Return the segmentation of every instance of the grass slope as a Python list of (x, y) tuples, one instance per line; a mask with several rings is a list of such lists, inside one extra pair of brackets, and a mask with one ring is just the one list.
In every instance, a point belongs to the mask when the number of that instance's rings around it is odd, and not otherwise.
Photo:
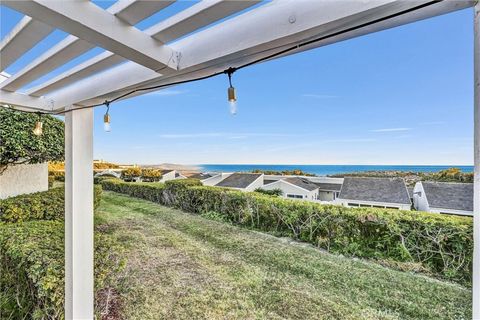
[(126, 247), (128, 259), (124, 285), (121, 289), (124, 317), (128, 319), (463, 319), (471, 317), (470, 291), (458, 285), (442, 282), (422, 276), (391, 270), (375, 264), (325, 253), (310, 247), (290, 244), (274, 237), (188, 214), (150, 202), (105, 191), (97, 219), (97, 226), (107, 232)]

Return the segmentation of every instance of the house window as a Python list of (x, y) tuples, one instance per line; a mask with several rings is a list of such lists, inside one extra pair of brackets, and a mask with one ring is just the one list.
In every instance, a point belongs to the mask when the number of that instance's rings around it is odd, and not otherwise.
[(359, 204), (353, 203), (348, 203), (348, 206), (355, 207), (359, 207)]
[(286, 195), (287, 197), (288, 198), (303, 199), (303, 195), (291, 194), (288, 194)]
[(395, 207), (388, 207), (388, 206), (385, 208), (390, 209), (397, 209), (397, 210), (401, 208)]
[(360, 204), (360, 207), (373, 207), (371, 205), (365, 204)]

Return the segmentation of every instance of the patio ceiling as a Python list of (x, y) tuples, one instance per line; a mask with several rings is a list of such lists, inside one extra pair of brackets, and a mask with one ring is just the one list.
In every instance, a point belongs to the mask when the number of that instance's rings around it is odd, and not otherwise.
[[(390, 0), (360, 1), (316, 1), (282, 0), (269, 2), (220, 0), (201, 1), (142, 31), (134, 25), (171, 5), (175, 1), (150, 1), (128, 0), (118, 1), (105, 10), (90, 1), (67, 1), (35, 0), (26, 1), (8, 0), (0, 3), (26, 15), (0, 43), (1, 70), (5, 69), (53, 31), (58, 29), (71, 34), (26, 65), (23, 69), (11, 75), (3, 73), (0, 82), (0, 103), (26, 109), (58, 112), (71, 105), (87, 106), (115, 98), (134, 89), (168, 84), (221, 72), (230, 67), (237, 67), (260, 60), (291, 54), (434, 16), (473, 6), (476, 1), (410, 1)], [(102, 47), (105, 51), (39, 84), (22, 91), (23, 87), (44, 76), (95, 47)], [(273, 56), (289, 48), (288, 52)]]

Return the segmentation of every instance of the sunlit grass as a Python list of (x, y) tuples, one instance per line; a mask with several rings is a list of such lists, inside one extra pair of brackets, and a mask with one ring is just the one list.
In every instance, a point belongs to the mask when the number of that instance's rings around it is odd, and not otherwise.
[(128, 262), (121, 293), (125, 319), (458, 319), (471, 318), (471, 292), (461, 286), (407, 273), (391, 270), (373, 263), (332, 255), (307, 246), (292, 244), (271, 236), (238, 228), (221, 222), (217, 222), (145, 201), (105, 191), (96, 220), (97, 225), (103, 225), (103, 229), (126, 247)]

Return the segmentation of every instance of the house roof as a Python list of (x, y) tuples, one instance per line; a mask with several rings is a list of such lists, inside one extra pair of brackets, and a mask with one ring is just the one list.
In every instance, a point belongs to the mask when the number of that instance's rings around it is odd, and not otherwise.
[(175, 170), (170, 170), (166, 169), (168, 170), (161, 170), (161, 174), (164, 175), (173, 171)]
[(332, 183), (315, 183), (318, 187), (320, 190), (333, 191), (340, 191), (342, 186), (342, 184)]
[(403, 179), (399, 178), (373, 178), (351, 177), (346, 177), (344, 181), (338, 198), (342, 199), (366, 201), (390, 203), (403, 204), (411, 204), (411, 202)]
[(250, 185), (256, 180), (260, 177), (262, 176), (262, 174), (242, 173), (233, 173), (233, 174), (224, 179), (215, 185), (221, 187), (237, 188), (242, 189), (246, 188)]
[(289, 183), (299, 187), (306, 190), (311, 191), (318, 189), (318, 186), (314, 183), (309, 180), (304, 178), (294, 177), (284, 178), (283, 180)]
[(410, 198), (414, 198), (413, 197), (414, 188), (412, 187), (407, 187), (407, 191), (409, 195)]
[(473, 183), (457, 183), (435, 182), (421, 182), (429, 205), (429, 207), (468, 211), (473, 211)]
[(206, 173), (196, 173), (190, 176), (188, 177), (192, 179), (204, 180), (209, 178), (213, 176), (213, 175)]

